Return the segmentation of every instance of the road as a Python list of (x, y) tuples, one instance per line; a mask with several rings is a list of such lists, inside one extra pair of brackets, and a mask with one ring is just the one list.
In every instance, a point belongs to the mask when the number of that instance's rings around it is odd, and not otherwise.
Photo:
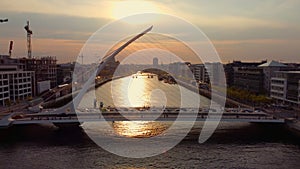
[(25, 109), (29, 106), (28, 103), (26, 103), (22, 102), (24, 103), (20, 103), (18, 104), (12, 105), (9, 107), (1, 107), (0, 110), (0, 119), (2, 119), (2, 117), (6, 116), (13, 112), (21, 111), (25, 111), (23, 110)]

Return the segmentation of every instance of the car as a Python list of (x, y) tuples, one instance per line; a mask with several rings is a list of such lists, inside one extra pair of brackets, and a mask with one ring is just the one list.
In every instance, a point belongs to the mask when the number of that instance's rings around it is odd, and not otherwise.
[(249, 113), (252, 113), (254, 111), (252, 110), (246, 109), (241, 112)]

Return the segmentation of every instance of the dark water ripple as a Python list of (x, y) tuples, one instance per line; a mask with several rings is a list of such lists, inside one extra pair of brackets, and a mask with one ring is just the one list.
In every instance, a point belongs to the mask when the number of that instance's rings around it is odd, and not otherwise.
[(14, 127), (8, 130), (0, 132), (0, 168), (71, 168), (124, 168), (128, 169), (135, 168), (241, 168), (245, 169), (260, 168), (295, 168), (299, 167), (300, 153), (300, 146), (299, 139), (291, 135), (281, 126), (273, 126), (242, 124), (233, 124), (222, 123), (212, 137), (205, 144), (198, 144), (197, 140), (199, 132), (199, 126), (196, 126), (184, 140), (174, 148), (160, 155), (143, 159), (133, 159), (116, 156), (102, 149), (92, 142), (86, 134), (81, 130), (72, 130), (72, 132), (65, 130), (58, 130), (50, 126), (38, 126)]

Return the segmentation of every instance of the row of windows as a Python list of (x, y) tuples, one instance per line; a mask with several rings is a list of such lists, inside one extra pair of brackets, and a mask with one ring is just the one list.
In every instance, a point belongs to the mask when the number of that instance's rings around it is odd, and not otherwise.
[(9, 97), (9, 93), (2, 93), (4, 94), (0, 94), (0, 99), (2, 99), (8, 97)]
[(32, 95), (29, 93), (21, 95), (15, 97), (15, 100), (23, 100), (29, 97), (30, 96)]
[(282, 87), (276, 86), (272, 86), (271, 89), (276, 90), (284, 91), (283, 90), (285, 89)]
[(31, 93), (31, 89), (25, 89), (23, 90), (18, 90), (20, 91), (14, 90), (16, 91), (10, 91), (10, 94), (13, 95), (19, 95)]
[(280, 80), (271, 80), (272, 83), (277, 84), (284, 84), (284, 81)]
[[(30, 80), (26, 79), (28, 80), (18, 80), (20, 81), (14, 80), (14, 84), (21, 84), (19, 83), (31, 84), (31, 80), (29, 79)], [(5, 86), (9, 84), (8, 81), (0, 81), (0, 86)], [(11, 81), (10, 84), (12, 83)]]
[(8, 91), (8, 87), (1, 87), (0, 90), (0, 92), (4, 92)]
[(7, 76), (9, 77), (3, 78), (5, 77), (0, 78), (0, 80), (4, 80), (13, 79), (19, 79), (29, 78), (33, 77), (30, 75), (22, 76), (18, 76), (16, 77), (12, 75)]
[(0, 74), (0, 78), (7, 78), (8, 76), (8, 75), (16, 77), (18, 77), (29, 76), (33, 73), (29, 72), (18, 73), (14, 72), (10, 72), (6, 74)]
[(285, 95), (280, 93), (275, 92), (271, 92), (271, 98), (272, 96), (283, 97)]
[(0, 81), (0, 86), (7, 85), (8, 85), (8, 81)]
[(56, 66), (55, 63), (56, 65), (56, 61), (54, 60), (35, 60), (33, 61), (26, 61), (30, 64), (37, 64), (35, 65), (40, 64), (53, 64), (53, 66)]
[(18, 79), (16, 80), (22, 79), (31, 78), (31, 76), (24, 76), (20, 77), (10, 77), (10, 79)]
[(6, 74), (0, 74), (0, 79), (7, 79), (8, 77), (8, 75)]
[(25, 78), (27, 79), (21, 79), (12, 81), (15, 83), (18, 83), (31, 82), (31, 79), (29, 78)]
[(12, 77), (12, 76), (16, 78), (19, 77), (24, 77), (31, 76), (31, 73), (27, 72), (29, 73), (18, 73), (10, 74), (10, 77)]
[(19, 86), (12, 87), (14, 86), (10, 86), (10, 89), (18, 90), (27, 89), (31, 89), (31, 86), (26, 86), (20, 87), (21, 86), (17, 87)]

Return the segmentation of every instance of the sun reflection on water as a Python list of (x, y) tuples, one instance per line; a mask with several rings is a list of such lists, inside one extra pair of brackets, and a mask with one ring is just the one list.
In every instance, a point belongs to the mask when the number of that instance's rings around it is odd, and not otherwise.
[[(169, 91), (170, 93), (165, 93), (165, 84), (159, 81), (157, 75), (152, 74), (148, 73), (143, 73), (139, 72), (129, 77), (123, 78), (112, 82), (112, 94), (115, 106), (121, 115), (123, 113), (124, 109), (132, 111), (129, 112), (134, 112), (147, 113), (150, 111), (154, 111), (157, 113), (162, 113), (164, 108), (167, 104), (167, 95), (171, 93), (171, 99), (178, 98), (173, 96), (179, 92), (179, 88), (175, 87), (174, 91)], [(147, 138), (159, 135), (161, 134), (170, 127), (172, 123), (160, 122), (152, 121), (119, 121), (111, 123), (114, 130), (118, 135), (131, 138)], [(146, 109), (143, 108), (149, 108), (148, 111), (142, 111), (138, 108)], [(124, 111), (127, 113), (129, 111)], [(126, 115), (123, 116), (126, 117)]]
[(155, 136), (162, 134), (165, 130), (169, 128), (171, 124), (167, 123), (142, 121), (124, 121), (120, 122), (114, 122), (112, 125), (116, 133), (122, 136), (133, 138), (147, 138)]
[(128, 89), (127, 93), (129, 101), (131, 107), (142, 107), (143, 105), (150, 106), (148, 105), (147, 105), (149, 101), (149, 92), (146, 90), (145, 89), (146, 86), (145, 81), (143, 76), (136, 78), (132, 78), (129, 82)]

